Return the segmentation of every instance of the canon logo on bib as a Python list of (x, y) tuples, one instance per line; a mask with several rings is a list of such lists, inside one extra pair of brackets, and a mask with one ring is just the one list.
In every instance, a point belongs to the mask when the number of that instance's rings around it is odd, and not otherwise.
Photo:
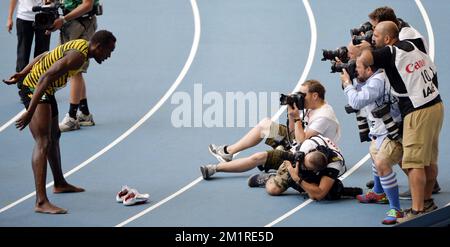
[(419, 60), (414, 63), (408, 64), (405, 69), (407, 73), (412, 73), (420, 68), (425, 66), (426, 64), (424, 59), (420, 59), (422, 60)]

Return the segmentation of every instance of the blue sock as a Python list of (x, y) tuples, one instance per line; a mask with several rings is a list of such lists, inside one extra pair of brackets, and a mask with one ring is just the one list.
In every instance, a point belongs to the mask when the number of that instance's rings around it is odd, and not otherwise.
[(380, 177), (379, 177), (374, 163), (372, 163), (372, 170), (374, 181), (374, 186), (372, 190), (376, 193), (379, 194), (383, 193), (384, 191), (380, 181)]
[(396, 177), (396, 173), (392, 171), (391, 173), (385, 176), (380, 177), (381, 183), (382, 186), (387, 196), (389, 201), (390, 207), (395, 209), (400, 210), (399, 192), (398, 185)]

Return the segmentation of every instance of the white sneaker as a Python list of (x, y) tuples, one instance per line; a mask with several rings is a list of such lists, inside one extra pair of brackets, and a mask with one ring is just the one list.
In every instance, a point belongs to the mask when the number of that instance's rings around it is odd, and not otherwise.
[(141, 194), (135, 189), (131, 189), (128, 193), (124, 198), (123, 203), (123, 205), (128, 206), (134, 205), (137, 204), (142, 204), (148, 201), (149, 197), (149, 194)]
[(59, 127), (61, 132), (65, 132), (69, 131), (76, 130), (80, 129), (80, 125), (77, 119), (71, 118), (67, 112), (63, 120), (59, 123)]
[(204, 179), (206, 180), (210, 178), (210, 177), (216, 173), (216, 170), (217, 166), (212, 164), (210, 164), (206, 165), (200, 166), (200, 170)]
[(79, 125), (82, 126), (91, 126), (95, 125), (95, 123), (93, 119), (93, 115), (91, 113), (88, 115), (86, 115), (80, 112), (77, 116), (77, 120), (79, 121)]
[(123, 202), (126, 196), (129, 192), (132, 189), (126, 185), (123, 185), (120, 191), (118, 193), (117, 191), (116, 197), (116, 201), (120, 203), (124, 203)]
[(214, 144), (210, 144), (208, 147), (210, 153), (217, 158), (219, 162), (228, 162), (232, 161), (233, 157), (233, 155), (231, 154), (226, 154), (224, 150), (225, 145), (218, 146)]

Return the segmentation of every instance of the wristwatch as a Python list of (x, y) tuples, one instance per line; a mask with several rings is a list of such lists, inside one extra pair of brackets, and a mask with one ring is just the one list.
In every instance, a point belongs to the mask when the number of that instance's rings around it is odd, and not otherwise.
[(64, 16), (59, 17), (63, 20), (63, 25), (67, 23), (67, 21)]

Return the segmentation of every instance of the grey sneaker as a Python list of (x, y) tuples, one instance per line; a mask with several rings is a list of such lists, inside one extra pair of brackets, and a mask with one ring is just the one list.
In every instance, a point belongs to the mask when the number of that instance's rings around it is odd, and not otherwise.
[(59, 123), (59, 127), (61, 132), (65, 132), (69, 131), (76, 130), (80, 129), (80, 126), (78, 120), (70, 117), (68, 113), (67, 112), (63, 120)]
[(218, 166), (211, 164), (206, 165), (200, 166), (200, 170), (204, 179), (206, 180), (210, 178), (212, 175), (216, 173), (216, 167)]
[(258, 173), (260, 174), (255, 174), (249, 177), (248, 182), (248, 186), (251, 187), (265, 187), (266, 182), (267, 182), (270, 177), (275, 175), (275, 173)]
[(424, 207), (423, 211), (426, 213), (432, 212), (433, 211), (437, 209), (439, 207), (433, 202), (435, 201), (431, 198), (432, 199), (424, 200)]
[[(404, 192), (399, 194), (399, 199), (406, 200), (411, 200), (412, 198), (411, 199), (411, 194), (410, 190), (408, 190)], [(433, 189), (432, 194), (436, 194), (440, 192), (441, 189), (437, 181), (436, 182)]]
[(228, 162), (232, 161), (233, 157), (233, 155), (231, 154), (226, 154), (224, 150), (225, 145), (219, 146), (218, 146), (214, 144), (210, 144), (208, 147), (210, 153), (214, 156), (221, 162)]
[(92, 114), (86, 115), (80, 112), (77, 116), (78, 121), (80, 126), (91, 126), (95, 125), (95, 123), (93, 119), (93, 115)]

